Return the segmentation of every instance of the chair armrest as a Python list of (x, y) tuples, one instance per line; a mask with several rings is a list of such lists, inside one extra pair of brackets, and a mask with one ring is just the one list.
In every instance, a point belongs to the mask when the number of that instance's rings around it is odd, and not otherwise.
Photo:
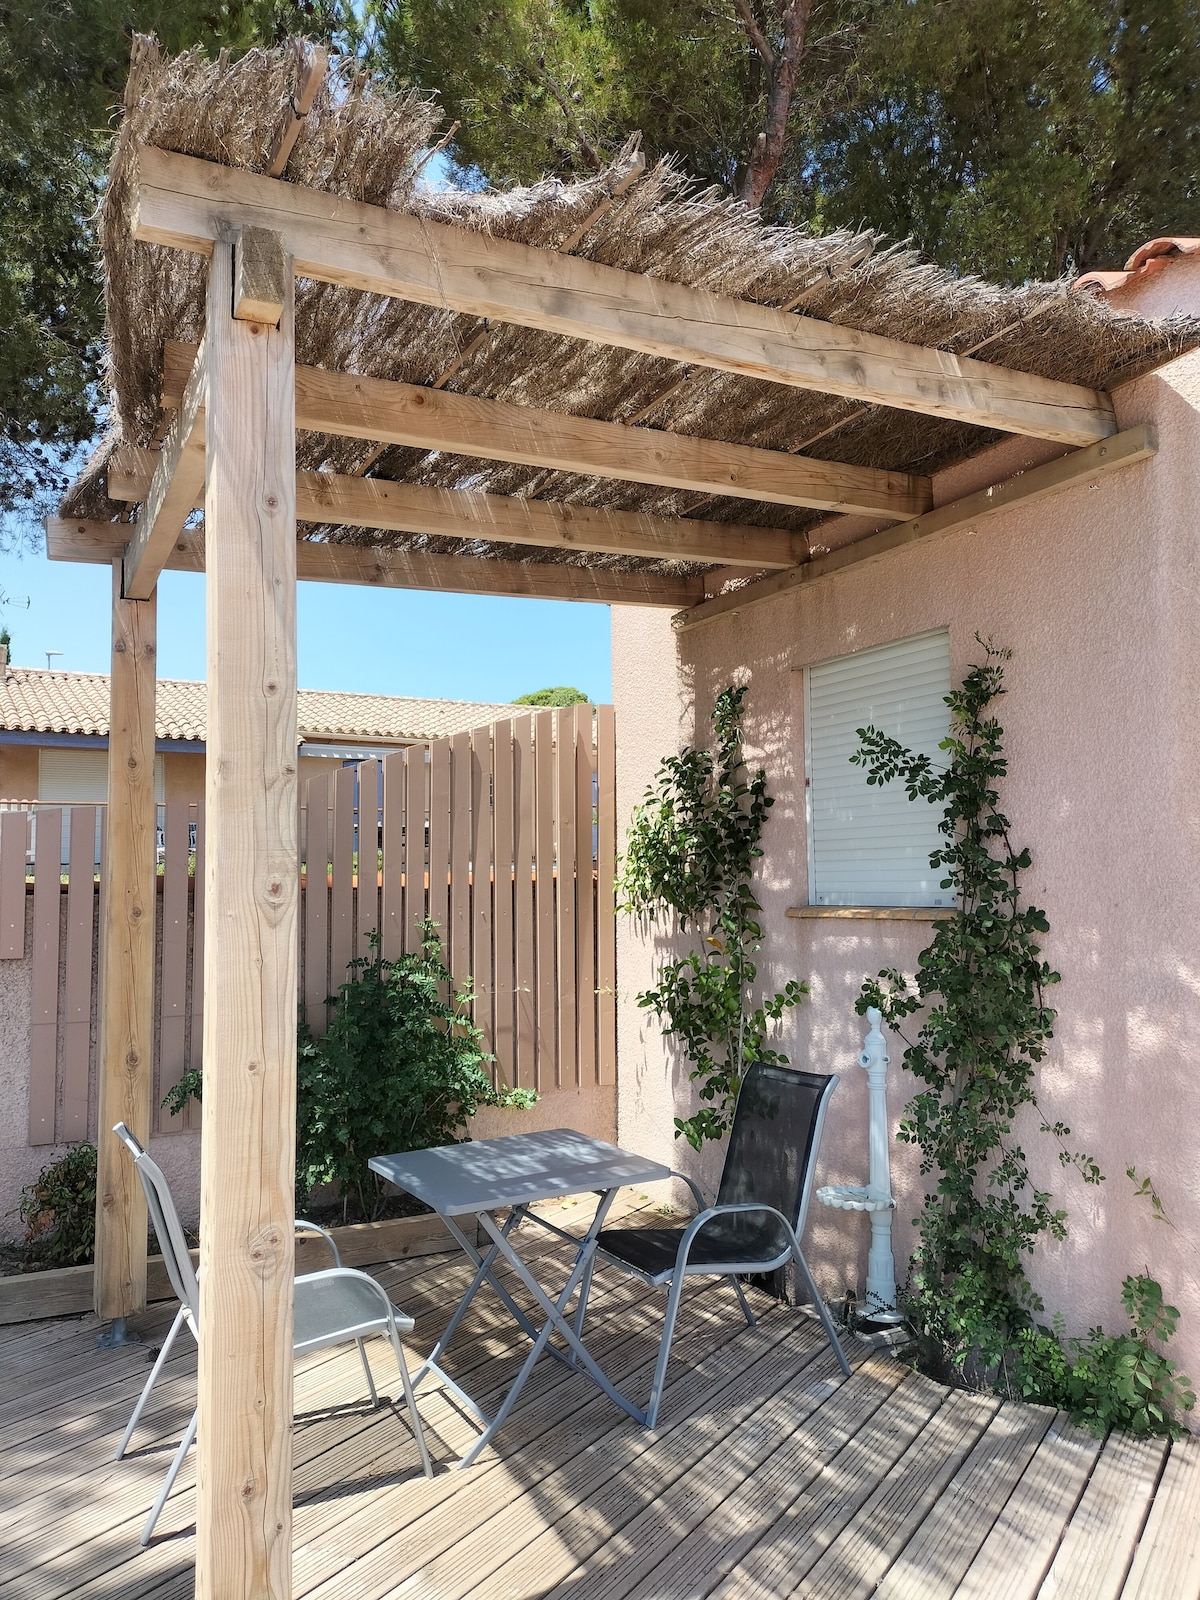
[(697, 1206), (698, 1215), (706, 1210), (706, 1203), (702, 1192), (694, 1180), (685, 1173), (676, 1169), (671, 1169), (670, 1176), (679, 1179), (687, 1185), (692, 1194)]
[(304, 1232), (318, 1235), (324, 1238), (328, 1244), (333, 1256), (335, 1266), (341, 1268), (341, 1258), (335, 1241), (330, 1233), (319, 1225), (306, 1219), (297, 1218), (294, 1222), (295, 1232)]
[(793, 1227), (785, 1215), (775, 1208), (762, 1203), (738, 1203), (710, 1207), (702, 1211), (690, 1222), (685, 1230), (678, 1249), (676, 1261), (676, 1271), (685, 1269), (693, 1242), (704, 1226), (718, 1217), (759, 1212), (771, 1215), (780, 1222), (793, 1246), (798, 1249), (798, 1244)]

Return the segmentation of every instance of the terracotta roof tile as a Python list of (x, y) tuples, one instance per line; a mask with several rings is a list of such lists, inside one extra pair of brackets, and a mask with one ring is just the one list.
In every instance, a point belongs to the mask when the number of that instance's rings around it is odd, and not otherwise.
[(1073, 281), (1072, 288), (1100, 294), (1107, 294), (1123, 288), (1133, 279), (1147, 277), (1164, 269), (1173, 258), (1200, 253), (1200, 238), (1184, 237), (1164, 237), (1147, 242), (1134, 252), (1127, 262), (1123, 271), (1096, 271), (1087, 273)]
[[(302, 739), (401, 741), (444, 737), (514, 714), (511, 705), (399, 697), (372, 694), (300, 689), (298, 696), (299, 725)], [(0, 682), (0, 729), (107, 736), (109, 725), (109, 682), (108, 675), (10, 667)], [(206, 684), (183, 680), (158, 680), (156, 696), (156, 738), (204, 742), (206, 735)]]

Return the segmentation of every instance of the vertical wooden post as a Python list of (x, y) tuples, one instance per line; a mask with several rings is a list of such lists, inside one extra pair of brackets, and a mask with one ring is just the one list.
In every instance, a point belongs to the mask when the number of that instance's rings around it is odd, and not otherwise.
[(293, 278), (290, 259), (282, 262), (279, 327), (232, 318), (233, 245), (217, 242), (210, 267), (205, 346), (208, 365), (206, 500), (208, 687), (206, 939), (200, 1279), (197, 1600), (284, 1600), (291, 1594), (291, 1545), (295, 1090), (298, 907)]
[[(103, 920), (100, 936), (99, 1072), (97, 1146), (98, 1154), (94, 1294), (94, 1312), (106, 1322), (143, 1310), (146, 1303), (147, 1214), (143, 1192), (127, 1153), (110, 1131), (121, 1120), (144, 1142), (149, 1138), (152, 1086), (156, 812), (154, 795), (156, 599), (129, 601), (122, 598), (122, 562), (114, 563), (107, 802), (108, 823), (104, 867)], [(88, 916), (91, 912), (90, 871), (87, 884)]]

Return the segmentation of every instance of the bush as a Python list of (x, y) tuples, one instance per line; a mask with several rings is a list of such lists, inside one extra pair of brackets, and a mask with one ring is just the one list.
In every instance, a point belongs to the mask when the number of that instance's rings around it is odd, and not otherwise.
[(495, 1089), (485, 1064), (493, 1059), (482, 1050), (482, 1034), (469, 1019), (470, 986), (454, 991), (434, 926), (426, 922), (422, 949), (389, 962), (381, 957), (376, 939), (372, 955), (351, 962), (352, 976), (341, 986), (327, 1033), (319, 1038), (301, 1026), (297, 1074), (297, 1204), (302, 1210), (313, 1187), (336, 1182), (343, 1198), (353, 1197), (362, 1218), (375, 1219), (382, 1207), (384, 1183), (367, 1168), (369, 1157), (459, 1142), (469, 1117), (482, 1105), (528, 1105), (536, 1097), (529, 1091)]
[(58, 1267), (87, 1263), (94, 1259), (97, 1156), (96, 1146), (88, 1142), (73, 1146), (64, 1156), (44, 1167), (35, 1180), (22, 1191), (18, 1212), (27, 1229), (24, 1241), (27, 1262)]

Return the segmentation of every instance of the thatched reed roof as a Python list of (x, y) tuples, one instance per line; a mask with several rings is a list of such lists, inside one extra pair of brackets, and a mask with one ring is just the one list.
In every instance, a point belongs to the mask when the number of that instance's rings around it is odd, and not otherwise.
[[(1091, 387), (1108, 388), (1200, 343), (1200, 320), (1151, 321), (1120, 315), (1057, 282), (1003, 289), (926, 264), (868, 231), (822, 235), (764, 226), (757, 214), (715, 191), (700, 191), (675, 167), (663, 162), (624, 188), (569, 248), (577, 256), (868, 331)], [(828, 460), (926, 474), (975, 453), (997, 436), (974, 426), (713, 371), (510, 325), (495, 325), (483, 334), (476, 318), (304, 280), (297, 284), (297, 361), (422, 385), (446, 379), (450, 390), (611, 421), (643, 420), (655, 428), (785, 451), (806, 449)], [(147, 445), (162, 432), (159, 399), (164, 339), (198, 340), (204, 320), (205, 265), (199, 258), (131, 239), (129, 214), (131, 153), (138, 142), (261, 173), (294, 85), (298, 59), (294, 46), (211, 62), (198, 51), (165, 61), (151, 41), (137, 42), (101, 217), (114, 432), (65, 499), (64, 516), (116, 520), (129, 513), (106, 494), (105, 463), (115, 442)], [(547, 180), (528, 189), (473, 194), (435, 191), (421, 183), (422, 157), (436, 135), (440, 112), (423, 96), (386, 94), (344, 64), (328, 75), (283, 172), (288, 181), (552, 250), (567, 244), (628, 175), (627, 160), (578, 184)], [(361, 441), (301, 433), (297, 466), (425, 484), (620, 508), (805, 530), (824, 513), (399, 447), (375, 452)], [(311, 525), (302, 535), (342, 542), (653, 570), (659, 562)]]

